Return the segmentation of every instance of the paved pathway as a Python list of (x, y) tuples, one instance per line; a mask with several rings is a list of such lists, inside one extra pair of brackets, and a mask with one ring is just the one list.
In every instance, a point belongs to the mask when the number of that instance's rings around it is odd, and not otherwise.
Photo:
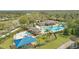
[(21, 28), (17, 28), (11, 31), (12, 32), (7, 33), (4, 35), (0, 36), (0, 38), (4, 38), (9, 35), (15, 32)]
[(69, 40), (69, 41), (57, 48), (60, 49), (65, 49), (71, 45), (73, 43), (75, 43), (73, 41)]

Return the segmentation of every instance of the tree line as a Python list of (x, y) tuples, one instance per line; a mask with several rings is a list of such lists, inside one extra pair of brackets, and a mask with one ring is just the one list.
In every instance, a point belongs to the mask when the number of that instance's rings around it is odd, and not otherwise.
[(21, 17), (19, 21), (21, 25), (21, 27), (24, 27), (22, 28), (27, 29), (27, 27), (31, 26), (29, 25), (33, 26), (34, 24), (35, 23), (39, 23), (36, 21), (42, 21), (40, 22), (47, 20), (54, 20), (62, 22), (63, 22), (67, 23), (64, 25), (67, 25), (67, 27), (64, 31), (64, 34), (70, 35), (69, 34), (75, 35), (79, 35), (79, 11), (77, 10), (73, 11), (75, 10), (70, 10), (72, 11), (44, 11), (34, 12), (30, 12), (29, 14), (29, 12), (25, 14), (25, 15)]

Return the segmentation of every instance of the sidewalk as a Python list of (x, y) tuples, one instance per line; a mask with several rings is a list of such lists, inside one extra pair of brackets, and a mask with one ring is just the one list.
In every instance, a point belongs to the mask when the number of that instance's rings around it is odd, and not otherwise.
[(13, 33), (20, 29), (21, 28), (17, 28), (13, 30), (12, 31), (7, 33), (4, 35), (0, 36), (0, 40), (2, 38), (6, 38), (4, 37), (8, 36)]
[(69, 41), (57, 48), (60, 49), (65, 49), (71, 45), (73, 43), (75, 43), (73, 41), (69, 40)]

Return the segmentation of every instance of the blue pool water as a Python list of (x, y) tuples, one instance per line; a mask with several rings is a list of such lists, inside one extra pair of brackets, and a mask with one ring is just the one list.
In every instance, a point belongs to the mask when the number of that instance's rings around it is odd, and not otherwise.
[(49, 27), (49, 30), (54, 32), (58, 32), (59, 31), (64, 30), (64, 27), (60, 26), (55, 26), (53, 27)]
[(25, 34), (32, 34), (29, 32), (25, 32)]
[(48, 31), (47, 30), (49, 31), (56, 32), (63, 30), (64, 30), (64, 26), (49, 26), (45, 28), (44, 31)]

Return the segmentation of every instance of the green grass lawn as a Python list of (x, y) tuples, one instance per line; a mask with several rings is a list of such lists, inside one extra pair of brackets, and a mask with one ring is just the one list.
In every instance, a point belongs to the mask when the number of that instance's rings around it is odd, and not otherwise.
[(9, 36), (5, 38), (3, 42), (0, 44), (0, 48), (9, 49), (10, 47), (11, 44), (12, 46), (13, 40), (13, 36), (17, 33), (19, 33), (17, 32), (22, 30), (19, 30), (13, 33)]
[(6, 37), (6, 40), (0, 44), (0, 47), (4, 48), (5, 50), (5, 48), (8, 49), (9, 49), (11, 44), (12, 44), (12, 37), (8, 37), (7, 39)]
[[(57, 35), (57, 39), (51, 41), (42, 46), (38, 47), (39, 49), (43, 48), (41, 49), (50, 49), (55, 48), (53, 49), (57, 48), (63, 44), (68, 41), (70, 36), (67, 36)], [(7, 37), (5, 41), (0, 44), (0, 47), (4, 48), (9, 49), (11, 44), (14, 42), (12, 42), (13, 40), (13, 35), (8, 37)]]
[(52, 41), (47, 43), (44, 45), (39, 47), (41, 50), (41, 48), (44, 49), (52, 49), (53, 47), (53, 49), (57, 48), (63, 44), (68, 41), (70, 36), (67, 36), (57, 35), (57, 39), (56, 40), (52, 40)]

